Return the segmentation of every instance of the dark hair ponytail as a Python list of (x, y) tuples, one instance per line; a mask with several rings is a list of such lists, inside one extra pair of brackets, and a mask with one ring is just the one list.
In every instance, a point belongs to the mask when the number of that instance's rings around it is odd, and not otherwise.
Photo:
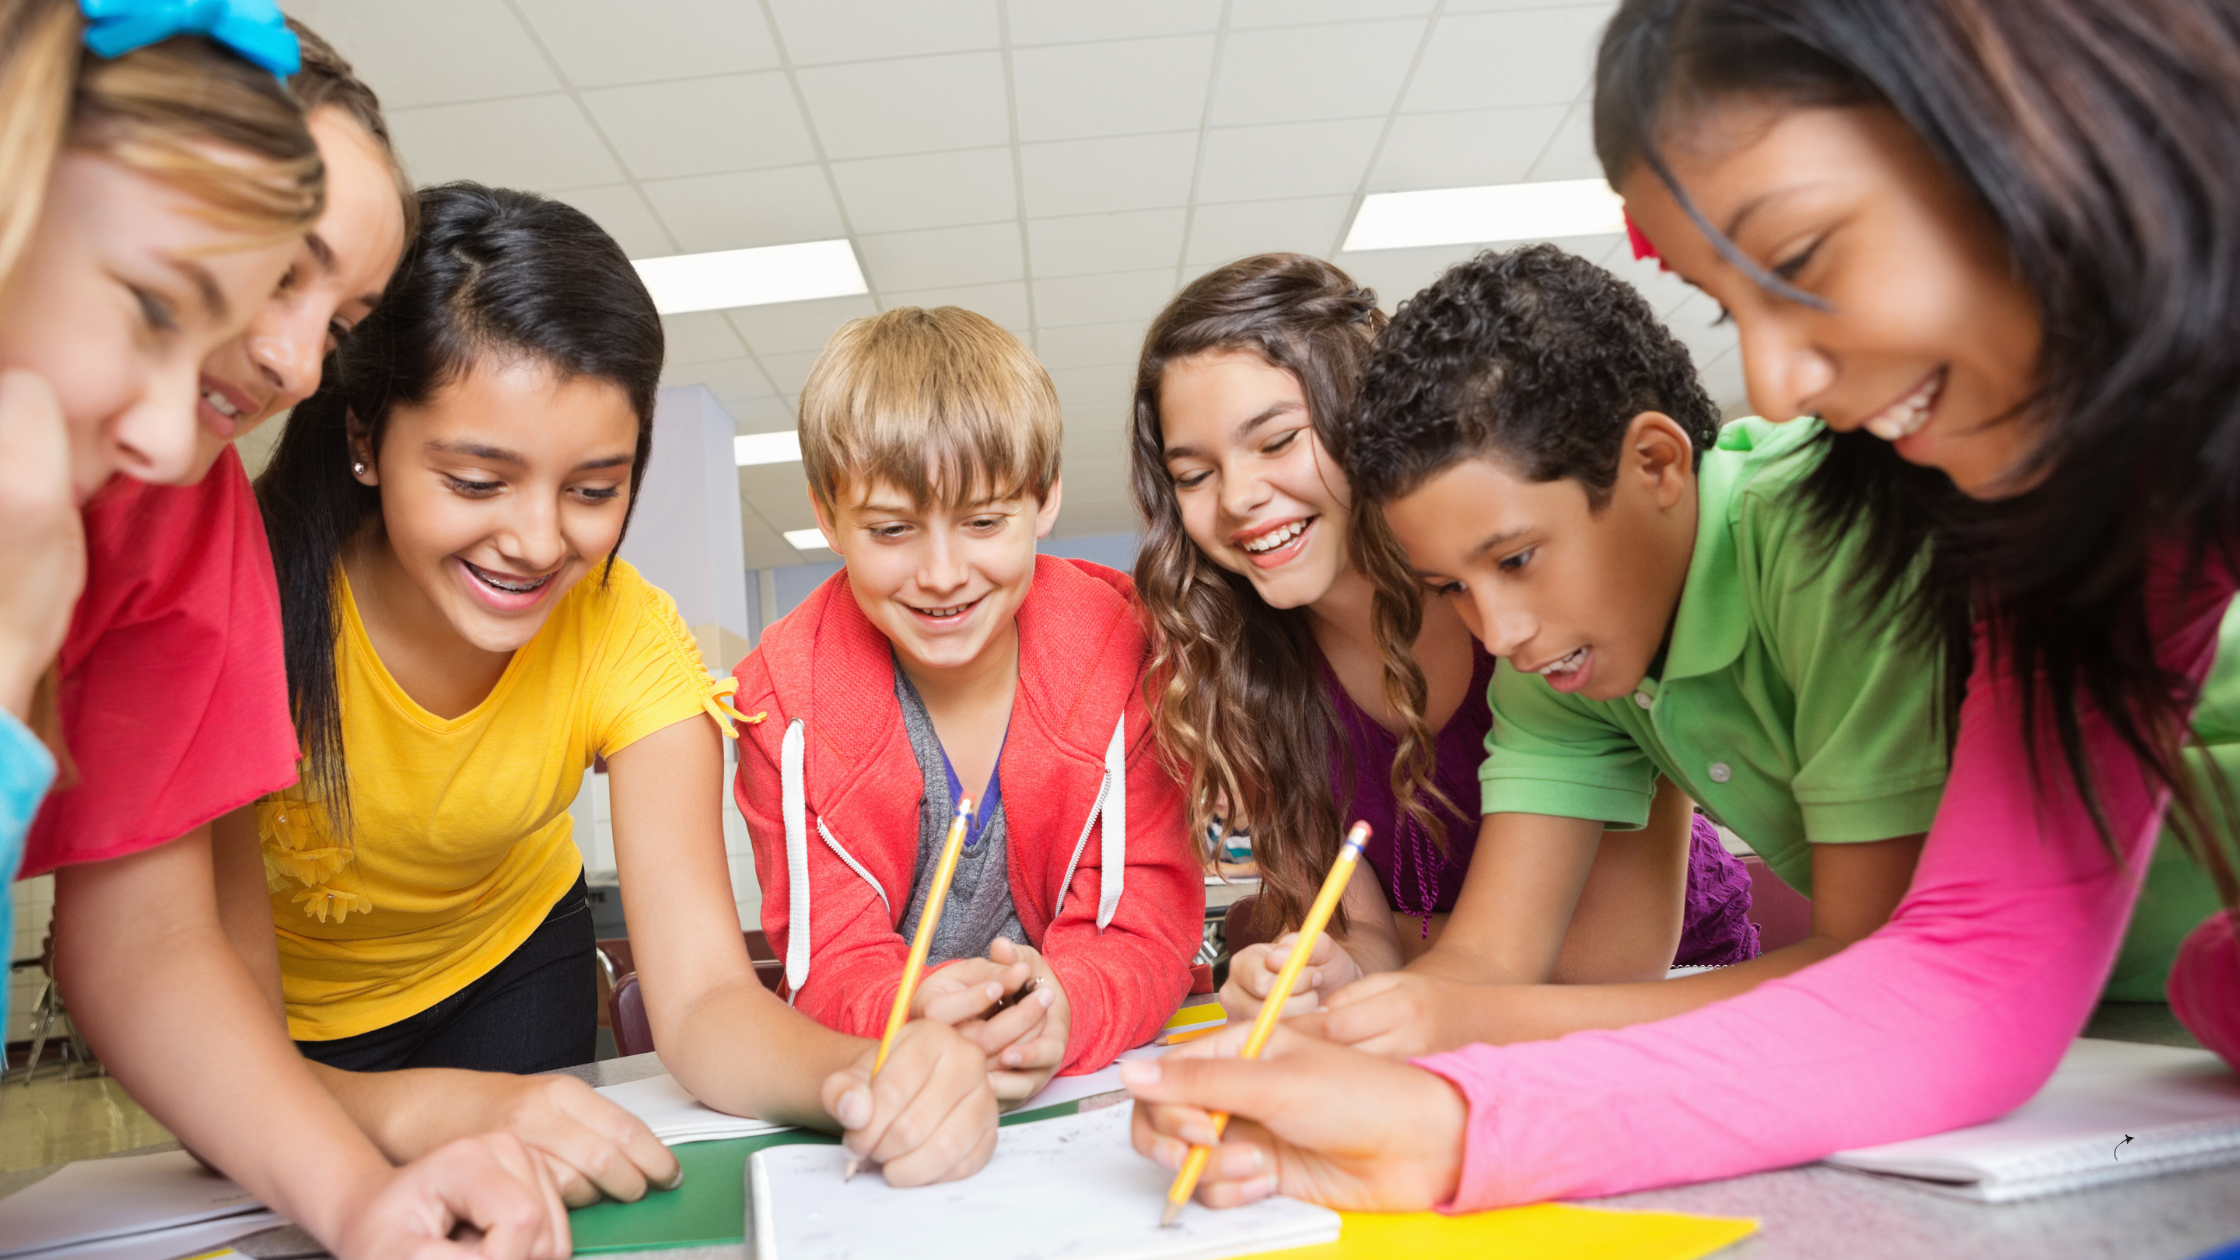
[[(1996, 224), (2044, 328), (2036, 390), (2026, 406), (2043, 433), (2023, 470), (2033, 489), (2001, 502), (1969, 503), (1941, 476), (1906, 465), (1881, 441), (1843, 436), (1810, 489), (1827, 519), (1858, 522), (1887, 589), (1927, 545), (1923, 628), (1961, 647), (1972, 614), (1992, 624), (1990, 644), (2011, 676), (2043, 680), (2024, 691), (2026, 738), (2049, 735), (2104, 837), (2110, 829), (2085, 751), (2080, 711), (2096, 709), (2154, 779), (2175, 789), (2181, 826), (2201, 841), (2212, 831), (2178, 753), (2193, 687), (2158, 664), (2146, 605), (2149, 565), (2164, 548), (2183, 546), (2230, 561), (2240, 524), (2240, 104), (2240, 6), (2204, 0), (1625, 0), (1604, 36), (1596, 71), (1595, 136), (1605, 173), (1616, 183), (1644, 166), (1662, 179), (1720, 252), (1767, 287), (1786, 290), (1707, 223), (1660, 155), (1657, 144), (1695, 111), (1734, 98), (1794, 107), (1883, 106), (1899, 115)], [(2234, 896), (2229, 869), (2218, 871), (2226, 898)]]
[(348, 787), (334, 662), (337, 619), (335, 572), (345, 547), (380, 516), (381, 494), (352, 476), (352, 426), (378, 451), (393, 407), (423, 405), (490, 355), (521, 355), (567, 376), (606, 380), (623, 389), (639, 421), (628, 508), (632, 513), (650, 451), (654, 404), (664, 353), (663, 329), (652, 301), (622, 249), (589, 218), (566, 204), (533, 194), (461, 182), (419, 192), (419, 233), (408, 248), (382, 302), (329, 356), (318, 391), (294, 410), (271, 462), (255, 485), (278, 576), (290, 704), (308, 762), (305, 785), (324, 804), (338, 836), (348, 833)]

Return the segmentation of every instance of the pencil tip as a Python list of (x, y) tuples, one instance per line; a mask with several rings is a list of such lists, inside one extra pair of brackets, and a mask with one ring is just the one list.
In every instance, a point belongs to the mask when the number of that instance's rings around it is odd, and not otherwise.
[(862, 1158), (851, 1154), (846, 1160), (843, 1181), (850, 1181), (861, 1170)]
[(1160, 1224), (1162, 1228), (1173, 1227), (1183, 1205), (1182, 1203), (1170, 1200), (1165, 1204)]

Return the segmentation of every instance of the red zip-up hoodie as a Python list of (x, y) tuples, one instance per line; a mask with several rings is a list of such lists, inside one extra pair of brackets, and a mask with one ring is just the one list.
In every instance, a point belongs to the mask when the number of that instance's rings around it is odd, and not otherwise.
[[(1071, 1032), (1060, 1073), (1093, 1071), (1153, 1038), (1190, 989), (1189, 967), (1202, 939), (1204, 879), (1186, 833), (1181, 788), (1159, 763), (1140, 683), (1149, 652), (1126, 575), (1093, 563), (1044, 556), (1017, 614), (1021, 675), (1000, 763), (1010, 890), (1020, 924), (1059, 978), (1071, 1007)], [(740, 709), (769, 717), (741, 731), (735, 794), (753, 842), (765, 933), (786, 963), (789, 1000), (802, 1012), (839, 1031), (866, 1037), (881, 1035), (910, 945), (897, 931), (914, 891), (923, 778), (901, 719), (890, 643), (858, 608), (842, 571), (764, 633), (759, 647), (735, 668)]]

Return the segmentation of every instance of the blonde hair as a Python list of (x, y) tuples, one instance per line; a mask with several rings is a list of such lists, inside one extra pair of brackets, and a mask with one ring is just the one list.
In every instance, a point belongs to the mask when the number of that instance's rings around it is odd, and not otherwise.
[(324, 169), (299, 107), (275, 76), (203, 38), (178, 37), (107, 60), (83, 48), (84, 23), (75, 0), (0, 0), (0, 286), (10, 278), (39, 221), (55, 161), (66, 151), (98, 152), (180, 191), (197, 202), (197, 214), (258, 244), (307, 232), (323, 208)]
[(844, 484), (885, 482), (911, 495), (916, 504), (949, 506), (1028, 494), (1043, 500), (1059, 476), (1062, 423), (1056, 392), (1045, 369), (1019, 340), (985, 316), (953, 306), (928, 309), (906, 306), (842, 325), (816, 361), (802, 390), (798, 436), (810, 489), (830, 512)]

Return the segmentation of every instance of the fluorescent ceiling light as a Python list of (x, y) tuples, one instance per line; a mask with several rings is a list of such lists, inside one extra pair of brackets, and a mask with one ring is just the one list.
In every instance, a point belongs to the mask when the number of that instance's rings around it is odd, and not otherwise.
[(1600, 178), (1377, 194), (1366, 196), (1341, 249), (1348, 252), (1516, 240), (1533, 240), (1623, 231), (1623, 201)]
[(868, 289), (851, 244), (846, 238), (795, 244), (635, 260), (634, 264), (654, 299), (658, 312), (664, 315), (864, 294)]
[(736, 436), (734, 441), (735, 461), (739, 467), (796, 462), (801, 460), (797, 429)]
[(783, 536), (789, 544), (801, 551), (829, 550), (821, 531), (817, 527), (784, 531)]

